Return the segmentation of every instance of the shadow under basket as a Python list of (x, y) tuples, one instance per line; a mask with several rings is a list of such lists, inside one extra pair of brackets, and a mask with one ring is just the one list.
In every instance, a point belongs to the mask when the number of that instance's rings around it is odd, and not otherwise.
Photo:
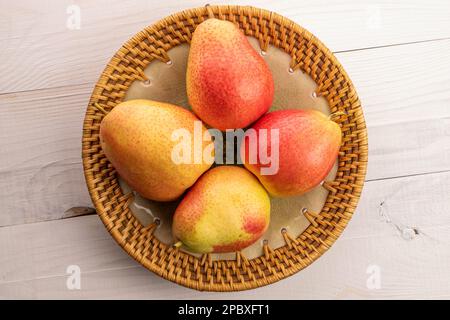
[[(270, 284), (296, 273), (310, 264), (323, 254), (337, 239), (352, 216), (361, 193), (366, 172), (368, 148), (366, 128), (361, 105), (353, 85), (340, 64), (330, 51), (309, 32), (288, 19), (269, 11), (250, 7), (232, 6), (207, 6), (202, 8), (188, 10), (172, 15), (141, 31), (123, 45), (107, 65), (95, 87), (87, 109), (83, 128), (82, 151), (85, 178), (92, 200), (101, 219), (108, 231), (126, 252), (145, 267), (164, 278), (184, 286), (199, 290), (220, 291), (232, 291), (249, 289)], [(290, 108), (295, 104), (318, 109), (331, 115), (341, 127), (343, 136), (337, 163), (333, 171), (318, 188), (322, 190), (281, 207), (301, 213), (305, 223), (299, 234), (282, 227), (278, 234), (282, 243), (275, 246), (272, 241), (261, 241), (260, 253), (250, 255), (244, 250), (226, 258), (209, 254), (195, 255), (174, 247), (157, 235), (158, 220), (142, 223), (129, 207), (134, 201), (133, 191), (125, 193), (118, 176), (101, 149), (99, 135), (100, 124), (104, 116), (122, 101), (138, 97), (169, 102), (189, 108), (185, 94), (184, 75), (189, 43), (196, 27), (202, 22), (211, 17), (228, 20), (236, 24), (249, 39), (251, 43), (265, 58), (274, 75), (275, 87), (274, 105), (271, 110)], [(311, 210), (299, 204), (314, 203), (321, 205)]]

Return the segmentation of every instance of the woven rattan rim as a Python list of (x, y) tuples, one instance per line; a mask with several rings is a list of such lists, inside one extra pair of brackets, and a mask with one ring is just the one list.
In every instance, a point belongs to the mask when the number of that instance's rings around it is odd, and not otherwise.
[[(89, 192), (98, 214), (107, 229), (124, 250), (145, 267), (166, 279), (197, 290), (221, 291), (245, 290), (273, 283), (295, 273), (309, 265), (324, 253), (338, 238), (353, 214), (362, 190), (366, 171), (368, 151), (366, 127), (360, 102), (352, 83), (340, 64), (330, 51), (309, 32), (291, 21), (275, 13), (251, 7), (233, 6), (208, 6), (176, 13), (142, 30), (121, 47), (107, 65), (96, 85), (88, 105), (84, 122), (82, 145), (84, 172)], [(246, 35), (256, 37), (263, 51), (270, 44), (285, 51), (292, 56), (291, 66), (292, 70), (300, 69), (311, 77), (318, 85), (317, 94), (325, 97), (342, 128), (343, 140), (339, 155), (339, 166), (335, 181), (327, 181), (322, 186), (330, 191), (321, 213), (305, 213), (312, 224), (297, 238), (284, 231), (285, 246), (273, 250), (269, 243), (265, 243), (262, 256), (250, 260), (238, 251), (235, 260), (213, 261), (208, 253), (198, 258), (163, 243), (154, 237), (153, 232), (157, 226), (156, 222), (144, 228), (133, 215), (128, 207), (131, 196), (122, 192), (115, 171), (102, 152), (99, 141), (99, 125), (105, 114), (124, 99), (127, 90), (133, 81), (147, 79), (143, 71), (150, 62), (156, 59), (166, 62), (170, 60), (167, 51), (173, 47), (190, 41), (196, 26), (212, 15), (236, 23)]]

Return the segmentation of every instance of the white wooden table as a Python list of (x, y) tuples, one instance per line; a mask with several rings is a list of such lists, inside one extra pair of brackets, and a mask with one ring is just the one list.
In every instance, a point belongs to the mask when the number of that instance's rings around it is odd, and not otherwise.
[[(361, 201), (354, 217), (342, 236), (326, 254), (304, 271), (270, 286), (238, 293), (199, 293), (164, 280), (146, 270), (133, 260), (114, 242), (92, 210), (82, 208), (92, 206), (84, 181), (81, 162), (81, 132), (84, 113), (93, 86), (108, 60), (124, 41), (145, 26), (169, 14), (187, 8), (205, 5), (205, 1), (157, 0), (72, 1), (68, 0), (26, 1), (0, 1), (0, 298), (148, 298), (233, 299), (388, 298), (450, 298), (450, 3), (446, 0), (373, 1), (283, 0), (226, 1), (237, 4), (248, 4), (278, 12), (307, 28), (327, 45), (336, 55), (353, 80), (362, 101), (369, 132), (369, 169)], [(81, 272), (80, 287), (68, 285), (70, 266), (78, 266)], [(79, 30), (75, 17), (78, 7), (80, 12)]]

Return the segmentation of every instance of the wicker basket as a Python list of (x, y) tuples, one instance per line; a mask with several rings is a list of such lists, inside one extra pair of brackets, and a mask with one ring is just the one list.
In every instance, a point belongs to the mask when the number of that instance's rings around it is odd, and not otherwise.
[[(337, 239), (349, 221), (356, 206), (363, 186), (367, 162), (367, 134), (361, 105), (352, 83), (340, 64), (329, 50), (309, 32), (291, 21), (272, 12), (250, 7), (230, 6), (209, 6), (188, 10), (172, 15), (141, 31), (123, 45), (113, 57), (103, 72), (95, 87), (87, 109), (83, 128), (82, 153), (85, 177), (92, 200), (103, 223), (114, 238), (126, 252), (148, 269), (169, 280), (197, 290), (223, 291), (245, 290), (273, 283), (297, 272), (310, 264), (324, 253)], [(236, 259), (214, 261), (208, 253), (198, 258), (161, 242), (152, 234), (157, 226), (155, 222), (145, 227), (141, 225), (128, 208), (131, 198), (129, 194), (124, 194), (118, 183), (115, 171), (102, 152), (99, 141), (99, 125), (105, 114), (122, 101), (131, 83), (136, 80), (145, 81), (146, 77), (143, 71), (147, 65), (156, 59), (165, 62), (169, 61), (167, 50), (183, 43), (189, 42), (197, 25), (211, 16), (232, 21), (247, 35), (258, 39), (261, 49), (265, 50), (269, 44), (283, 50), (292, 57), (291, 66), (292, 70), (300, 69), (311, 77), (318, 86), (317, 94), (326, 98), (332, 113), (339, 115), (336, 121), (340, 123), (343, 134), (343, 142), (339, 153), (338, 170), (335, 180), (322, 184), (330, 192), (322, 210), (319, 214), (306, 213), (310, 225), (298, 238), (285, 231), (283, 235), (286, 245), (274, 250), (265, 242), (262, 256), (249, 260), (240, 252), (236, 252)]]

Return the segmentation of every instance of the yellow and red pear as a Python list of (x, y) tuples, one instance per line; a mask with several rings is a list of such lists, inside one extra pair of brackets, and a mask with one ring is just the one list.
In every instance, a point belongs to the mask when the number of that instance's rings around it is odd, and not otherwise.
[(274, 92), (274, 85), (271, 72), (261, 55), (255, 51), (243, 33), (231, 22), (212, 18), (201, 23), (196, 29), (193, 35), (190, 48), (187, 71), (187, 93), (190, 104), (194, 112), (209, 125), (220, 130), (240, 128), (246, 127), (268, 111), (272, 103)]
[[(193, 136), (195, 122), (201, 124), (200, 120), (191, 112), (181, 107), (165, 103), (148, 100), (138, 99), (124, 102), (119, 104), (105, 116), (101, 123), (100, 132), (101, 146), (106, 156), (119, 174), (133, 189), (146, 198), (159, 201), (168, 201), (176, 199), (198, 179), (211, 165), (203, 160), (195, 162), (193, 156), (191, 162), (177, 163), (173, 158), (173, 151), (179, 141), (173, 139), (172, 134), (179, 129), (186, 130)], [(201, 125), (202, 135), (211, 138), (205, 127)], [(194, 152), (193, 137), (190, 142), (190, 149)]]
[[(339, 125), (317, 110), (304, 110), (296, 109), (270, 112), (257, 121), (252, 127), (257, 138), (256, 143), (257, 147), (252, 151), (250, 138), (250, 131), (246, 133), (246, 137), (241, 146), (241, 157), (246, 168), (258, 177), (260, 181), (271, 195), (281, 197), (299, 195), (309, 191), (322, 182), (332, 168), (337, 159), (338, 153), (341, 143), (341, 130)], [(261, 139), (267, 139), (267, 154), (272, 155), (278, 154), (278, 170), (273, 174), (263, 174), (261, 169), (272, 165), (261, 162), (260, 155)], [(272, 139), (271, 130), (278, 130), (279, 143), (273, 143)], [(249, 153), (254, 151), (258, 153), (252, 159)], [(267, 130), (265, 134), (261, 134), (261, 129)], [(266, 150), (262, 150), (262, 154), (266, 154)]]
[(250, 245), (259, 239), (266, 230), (270, 219), (270, 200), (267, 193), (257, 179), (249, 172), (243, 168), (235, 166), (220, 166), (207, 171), (194, 185), (188, 192), (177, 208), (173, 218), (172, 232), (176, 239), (180, 241), (191, 251), (201, 253), (217, 253), (238, 251)]

